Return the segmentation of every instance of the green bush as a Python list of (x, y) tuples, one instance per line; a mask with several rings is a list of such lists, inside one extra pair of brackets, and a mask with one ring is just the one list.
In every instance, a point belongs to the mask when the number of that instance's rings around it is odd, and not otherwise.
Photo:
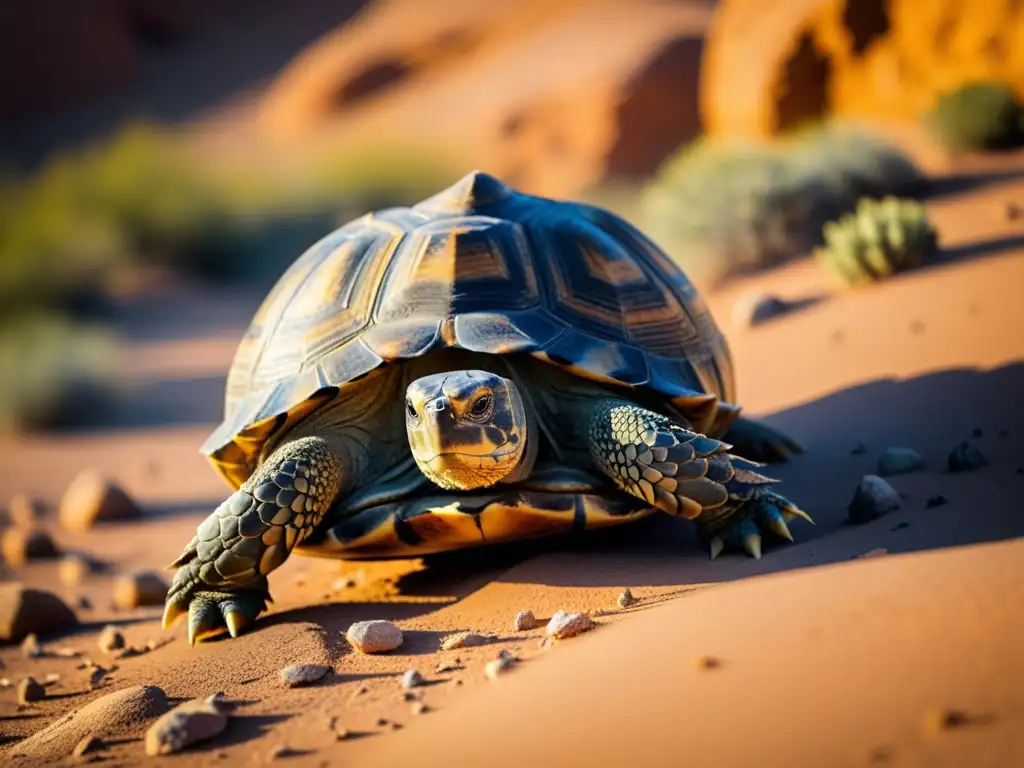
[(816, 258), (841, 285), (853, 286), (885, 279), (894, 274), (921, 266), (938, 250), (937, 234), (922, 205), (914, 200), (887, 197), (881, 200), (865, 198), (860, 201), (855, 212), (844, 214), (839, 220), (826, 223), (823, 229), (825, 245), (815, 251)]
[(940, 95), (935, 106), (925, 117), (925, 121), (937, 138), (950, 149), (958, 151), (1007, 149), (1021, 145), (1024, 140), (1024, 107), (1011, 86), (1001, 82), (974, 82)]
[(89, 416), (114, 390), (116, 342), (112, 332), (101, 326), (84, 325), (67, 317), (50, 313), (34, 312), (0, 321), (0, 424), (0, 431), (7, 432), (34, 428), (66, 426), (88, 421)]
[(900, 151), (869, 136), (838, 126), (806, 130), (773, 144), (714, 143), (703, 138), (669, 160), (643, 194), (640, 223), (699, 284), (714, 285), (730, 277), (771, 267), (810, 253), (820, 243), (823, 224), (854, 208), (859, 197), (915, 193), (924, 180), (916, 166)]

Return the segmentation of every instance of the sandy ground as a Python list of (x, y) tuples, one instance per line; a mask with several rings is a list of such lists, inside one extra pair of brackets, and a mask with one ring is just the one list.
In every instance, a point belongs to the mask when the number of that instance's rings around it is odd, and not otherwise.
[[(829, 766), (866, 764), (1007, 766), (1024, 764), (1024, 527), (1019, 501), (1024, 488), (1024, 301), (1024, 229), (1003, 219), (1002, 204), (1024, 198), (1024, 183), (1009, 179), (931, 202), (949, 257), (944, 263), (863, 291), (832, 294), (814, 264), (799, 264), (713, 293), (708, 301), (732, 341), (743, 403), (754, 413), (805, 440), (810, 452), (772, 470), (786, 492), (813, 515), (818, 525), (794, 524), (795, 544), (769, 543), (762, 561), (731, 554), (711, 563), (685, 521), (661, 517), (579, 539), (471, 552), (432, 561), (350, 564), (294, 557), (273, 577), (274, 608), (248, 635), (189, 648), (181, 625), (166, 633), (172, 642), (143, 656), (121, 660), (100, 691), (90, 692), (75, 659), (23, 660), (15, 647), (0, 648), (1, 676), (61, 674), (45, 702), (18, 712), (13, 688), (0, 690), (0, 760), (17, 765), (17, 741), (105, 693), (139, 683), (158, 685), (172, 698), (223, 693), (241, 703), (226, 733), (178, 758), (149, 760), (153, 765), (264, 764), (279, 744), (293, 748), (292, 765), (648, 764)], [(106, 623), (117, 622), (135, 645), (161, 636), (158, 608), (116, 612), (109, 604), (115, 574), (169, 563), (226, 490), (196, 450), (216, 421), (227, 362), (259, 298), (188, 290), (130, 314), (122, 404), (106, 429), (55, 438), (35, 437), (1, 444), (0, 497), (25, 489), (54, 502), (79, 468), (99, 467), (119, 478), (147, 509), (144, 521), (102, 526), (81, 537), (53, 530), (63, 549), (91, 553), (108, 566), (78, 589), (61, 587), (54, 562), (37, 562), (2, 577), (50, 587), (70, 600), (86, 594), (94, 605), (78, 631), (46, 642), (80, 649), (98, 660), (95, 637)], [(905, 508), (866, 525), (844, 524), (847, 505), (862, 474), (873, 472), (878, 451), (889, 445), (911, 446), (925, 456), (926, 470), (892, 479)], [(512, 616), (527, 607), (543, 618), (558, 610), (607, 609), (594, 633), (540, 648), (541, 631), (513, 633)], [(730, 327), (729, 311), (738, 294), (755, 288), (817, 303), (746, 333)], [(407, 632), (401, 650), (375, 658), (354, 654), (341, 637), (351, 621), (392, 618)], [(304, 661), (330, 664), (330, 677), (309, 689), (284, 689), (277, 679), (282, 666)], [(945, 456), (962, 439), (972, 439), (991, 461), (982, 470), (954, 475), (945, 471)], [(467, 629), (495, 633), (500, 639), (482, 648), (441, 652), (438, 641), (447, 632)], [(420, 691), (430, 710), (414, 716), (397, 679), (405, 669), (418, 668), (431, 683)], [(144, 759), (141, 740), (127, 737), (106, 748), (104, 765), (128, 765)], [(508, 676), (491, 683), (483, 665), (504, 647), (524, 659)], [(962, 713), (965, 723), (947, 730), (929, 728), (931, 713), (945, 709)], [(615, 596), (627, 585), (642, 602), (629, 610), (615, 610)], [(699, 669), (702, 654), (722, 659), (717, 669)], [(926, 509), (926, 499), (941, 492), (950, 503)], [(436, 665), (457, 658), (458, 670), (437, 674)], [(354, 736), (336, 741), (331, 722)], [(354, 578), (351, 588), (333, 584), (344, 573)]]

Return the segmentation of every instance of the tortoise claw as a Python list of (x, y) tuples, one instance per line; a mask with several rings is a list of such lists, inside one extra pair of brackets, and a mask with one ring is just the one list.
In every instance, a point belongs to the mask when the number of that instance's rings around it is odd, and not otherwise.
[(162, 629), (166, 630), (170, 628), (179, 618), (188, 612), (176, 602), (168, 601), (162, 618)]
[(724, 539), (720, 536), (716, 536), (711, 539), (710, 546), (710, 550), (711, 560), (716, 560), (724, 549), (725, 545)]
[(761, 559), (761, 538), (760, 534), (754, 533), (746, 537), (743, 543), (745, 551), (756, 559)]
[(778, 513), (776, 513), (768, 519), (768, 527), (779, 536), (791, 542), (794, 541), (792, 534), (787, 525), (783, 517)]

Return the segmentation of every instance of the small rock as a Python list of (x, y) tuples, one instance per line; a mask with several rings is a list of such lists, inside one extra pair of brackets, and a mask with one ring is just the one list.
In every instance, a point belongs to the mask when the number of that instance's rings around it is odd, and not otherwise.
[(930, 496), (926, 501), (926, 508), (934, 508), (945, 505), (949, 502), (949, 497), (941, 493)]
[(9, 528), (3, 535), (0, 547), (4, 558), (10, 566), (19, 567), (31, 560), (49, 559), (59, 556), (59, 551), (50, 536), (44, 531), (35, 529)]
[(46, 674), (44, 680), (44, 686), (56, 684), (61, 679), (61, 675), (58, 673), (52, 672)]
[(78, 598), (76, 602), (76, 607), (82, 610), (92, 610), (92, 604), (88, 597), (83, 595)]
[(868, 451), (867, 446), (863, 443), (856, 443), (850, 450), (850, 455), (863, 455)]
[(16, 583), (0, 584), (0, 641), (18, 642), (31, 633), (42, 633), (66, 629), (78, 623), (74, 614), (61, 599), (51, 592), (26, 588)]
[(42, 506), (39, 501), (22, 492), (12, 497), (8, 505), (8, 515), (11, 525), (15, 527), (27, 529), (34, 527), (42, 510)]
[(402, 645), (403, 639), (401, 630), (394, 624), (388, 621), (380, 620), (353, 623), (346, 634), (347, 641), (358, 650), (364, 653), (377, 653), (391, 651)]
[(219, 734), (227, 727), (228, 719), (220, 706), (208, 700), (193, 700), (180, 705), (160, 717), (148, 730), (145, 737), (145, 750), (147, 755), (151, 757), (179, 752), (193, 744), (210, 739)]
[(60, 503), (58, 515), (61, 526), (72, 533), (83, 533), (91, 529), (96, 522), (112, 520), (134, 519), (141, 516), (141, 510), (119, 485), (96, 471), (87, 470), (75, 477), (69, 485)]
[(633, 606), (640, 601), (634, 597), (630, 589), (628, 587), (623, 589), (617, 599), (618, 606), (622, 608), (627, 608)]
[(37, 658), (42, 657), (44, 653), (36, 635), (34, 633), (26, 636), (19, 647), (24, 658)]
[(280, 674), (283, 682), (289, 687), (298, 687), (308, 685), (316, 682), (322, 679), (326, 674), (328, 670), (327, 666), (315, 664), (295, 664), (282, 669)]
[(710, 670), (719, 668), (722, 664), (721, 660), (713, 656), (705, 655), (698, 657), (696, 662), (698, 669), (705, 670)]
[(390, 722), (387, 718), (381, 717), (375, 722), (378, 727), (384, 727), (389, 726)]
[(109, 673), (111, 671), (101, 666), (93, 664), (89, 679), (89, 683), (90, 689), (94, 689), (98, 688), (103, 680)]
[(494, 680), (511, 670), (511, 669), (517, 662), (514, 657), (504, 656), (501, 656), (488, 662), (485, 666), (485, 674), (487, 678)]
[(115, 626), (111, 625), (107, 625), (102, 631), (98, 639), (98, 643), (99, 647), (104, 653), (108, 653), (125, 648), (125, 638), (119, 629)]
[(1024, 210), (1020, 205), (1013, 201), (1009, 201), (1004, 204), (1003, 210), (1004, 218), (1010, 222), (1016, 221), (1024, 216)]
[(426, 682), (422, 675), (416, 669), (408, 669), (403, 675), (401, 679), (401, 685), (404, 689), (409, 690), (421, 686)]
[(77, 555), (70, 555), (63, 558), (60, 563), (58, 573), (61, 583), (69, 587), (78, 586), (87, 579), (92, 570), (90, 562), (86, 559)]
[(924, 462), (921, 456), (913, 449), (893, 446), (885, 449), (878, 457), (878, 475), (883, 476), (889, 476), (908, 473), (920, 470), (924, 467)]
[(744, 295), (734, 303), (731, 317), (734, 325), (739, 328), (750, 328), (786, 313), (790, 308), (790, 304), (784, 300), (774, 295), (758, 292), (751, 292)]
[(972, 470), (987, 466), (988, 462), (986, 458), (979, 449), (974, 446), (967, 441), (963, 441), (955, 447), (948, 457), (948, 468), (950, 472), (960, 472)]
[(412, 706), (411, 710), (413, 715), (421, 715), (429, 711), (429, 707), (425, 702), (421, 701), (416, 701)]
[(17, 692), (18, 704), (25, 705), (42, 700), (46, 697), (46, 692), (44, 686), (37, 682), (33, 677), (30, 676), (25, 678), (19, 683)]
[(119, 577), (114, 584), (113, 600), (116, 607), (124, 609), (146, 606), (152, 606), (163, 605), (168, 591), (168, 585), (161, 575), (154, 571), (142, 571), (130, 575)]
[(335, 736), (336, 740), (341, 741), (349, 739), (352, 734), (347, 728), (341, 728), (335, 732)]
[(536, 628), (540, 624), (531, 610), (519, 611), (514, 618), (513, 627), (514, 631), (528, 631)]
[(560, 609), (552, 616), (547, 625), (546, 630), (547, 634), (556, 639), (566, 639), (593, 629), (596, 625), (588, 615), (583, 613), (568, 613)]
[(888, 550), (885, 548), (876, 548), (864, 553), (856, 556), (856, 559), (863, 559), (880, 557), (888, 554)]
[(441, 645), (441, 650), (454, 650), (460, 648), (474, 647), (487, 644), (497, 639), (492, 635), (487, 635), (466, 631), (446, 636), (442, 638)]
[(403, 701), (415, 701), (421, 699), (422, 693), (418, 691), (404, 691), (403, 694)]
[(6, 678), (0, 678), (0, 689), (10, 688), (12, 684), (10, 679), (5, 677)]
[(895, 489), (880, 477), (873, 475), (865, 475), (856, 489), (854, 496), (848, 507), (848, 519), (854, 523), (865, 523), (902, 507), (902, 502)]
[(441, 674), (460, 670), (462, 667), (458, 664), (442, 662), (435, 667), (435, 673)]
[(102, 741), (94, 735), (90, 734), (78, 742), (72, 751), (72, 755), (76, 757), (80, 757), (92, 752), (102, 749), (103, 745)]
[(925, 729), (931, 732), (935, 733), (952, 729), (968, 724), (971, 720), (966, 713), (958, 710), (944, 709), (937, 709), (928, 712), (925, 716)]

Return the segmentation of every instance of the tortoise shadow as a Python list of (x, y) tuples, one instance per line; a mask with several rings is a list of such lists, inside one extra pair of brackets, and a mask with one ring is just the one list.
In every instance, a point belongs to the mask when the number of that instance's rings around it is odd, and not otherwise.
[[(768, 471), (781, 481), (780, 488), (814, 517), (816, 525), (793, 521), (794, 544), (766, 537), (762, 560), (727, 553), (712, 563), (700, 543), (692, 524), (660, 514), (629, 525), (587, 532), (576, 537), (554, 538), (433, 556), (428, 567), (400, 580), (401, 592), (429, 592), (440, 584), (458, 594), (458, 579), (475, 586), (492, 581), (568, 587), (660, 587), (719, 583), (746, 577), (846, 561), (878, 548), (901, 553), (1024, 537), (1024, 516), (1012, 513), (1024, 489), (1024, 409), (1019, 409), (1019, 393), (1024, 391), (1024, 363), (1014, 363), (993, 370), (953, 369), (904, 380), (884, 379), (852, 387), (765, 417), (764, 421), (803, 440), (809, 451)], [(925, 470), (887, 479), (904, 498), (903, 509), (863, 525), (848, 524), (846, 508), (862, 475), (876, 473), (877, 452), (891, 444), (915, 448), (925, 458)], [(988, 457), (990, 465), (974, 472), (951, 474), (944, 468), (948, 452), (965, 438), (974, 441)], [(939, 492), (949, 496), (949, 503), (930, 509), (926, 500)], [(858, 441), (870, 449), (859, 455), (850, 452)], [(497, 567), (505, 568), (496, 578), (491, 576)]]

